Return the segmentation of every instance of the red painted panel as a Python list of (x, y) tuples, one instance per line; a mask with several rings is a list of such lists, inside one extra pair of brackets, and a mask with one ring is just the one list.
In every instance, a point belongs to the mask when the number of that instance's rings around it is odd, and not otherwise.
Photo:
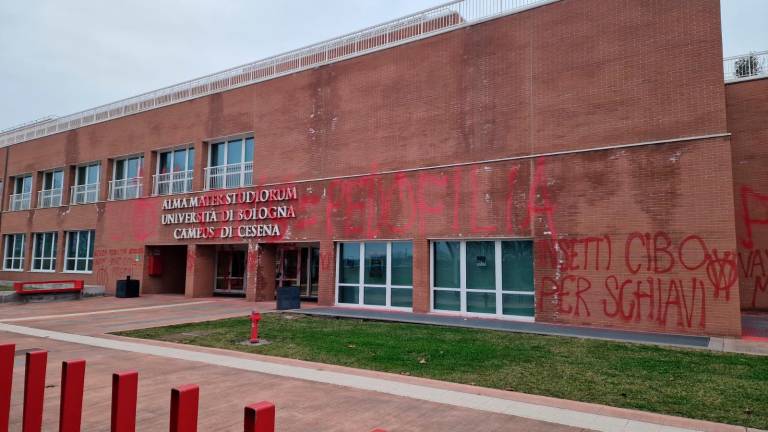
[(80, 432), (81, 426), (84, 386), (86, 360), (69, 360), (62, 363), (61, 395), (59, 432)]
[(199, 387), (196, 385), (186, 385), (172, 389), (171, 404), (170, 432), (196, 432), (198, 419)]
[(15, 348), (15, 344), (0, 344), (0, 431), (7, 431), (9, 424), (10, 407), (13, 375)]
[(138, 372), (134, 371), (126, 371), (113, 373), (112, 387), (111, 432), (135, 432), (136, 426), (136, 416), (138, 381)]
[(42, 428), (43, 411), (47, 357), (47, 351), (35, 351), (26, 354), (25, 384), (24, 393), (23, 420), (22, 432), (41, 432)]
[(275, 432), (275, 405), (265, 401), (250, 405), (245, 407), (244, 432)]

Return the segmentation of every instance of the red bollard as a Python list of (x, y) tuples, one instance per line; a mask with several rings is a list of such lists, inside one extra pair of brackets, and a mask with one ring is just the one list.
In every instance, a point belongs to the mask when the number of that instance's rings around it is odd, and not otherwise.
[(180, 387), (172, 389), (171, 404), (170, 432), (197, 432), (199, 392), (199, 387), (196, 385), (185, 385)]
[(61, 432), (81, 432), (81, 425), (83, 400), (86, 360), (70, 360), (62, 362), (61, 396), (59, 430)]
[(250, 405), (245, 407), (244, 426), (244, 432), (275, 432), (275, 406), (271, 403), (263, 401), (256, 404)]
[(260, 312), (256, 311), (252, 311), (251, 316), (251, 332), (250, 343), (255, 344), (259, 343), (258, 330), (258, 324), (261, 318)]
[(11, 344), (0, 344), (0, 431), (8, 431), (10, 412), (14, 362), (15, 350), (15, 345)]
[(46, 371), (47, 361), (47, 351), (36, 351), (34, 352), (27, 352), (26, 358), (25, 381), (22, 432), (40, 432), (42, 429), (43, 409)]
[(112, 387), (111, 428), (111, 432), (135, 432), (138, 382), (138, 372), (134, 371), (129, 371), (125, 372), (117, 372), (113, 374)]

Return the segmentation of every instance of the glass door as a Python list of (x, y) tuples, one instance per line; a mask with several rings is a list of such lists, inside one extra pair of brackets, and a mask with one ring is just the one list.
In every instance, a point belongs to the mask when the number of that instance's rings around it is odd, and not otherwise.
[(313, 247), (282, 247), (278, 249), (276, 265), (276, 287), (293, 286), (298, 286), (302, 297), (318, 297), (319, 265), (319, 247), (311, 246)]
[(245, 280), (245, 266), (246, 252), (241, 250), (229, 251), (222, 250), (218, 252), (217, 257), (215, 292), (227, 294), (244, 294)]

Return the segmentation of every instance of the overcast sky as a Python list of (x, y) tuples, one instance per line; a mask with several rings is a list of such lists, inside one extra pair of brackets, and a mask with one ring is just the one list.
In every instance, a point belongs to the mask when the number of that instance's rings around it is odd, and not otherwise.
[[(220, 0), (0, 0), (0, 129), (50, 115), (62, 116), (317, 42), (443, 3), (444, 0), (296, 0), (289, 1)], [(768, 0), (722, 0), (723, 10), (724, 48), (726, 56), (768, 49)]]

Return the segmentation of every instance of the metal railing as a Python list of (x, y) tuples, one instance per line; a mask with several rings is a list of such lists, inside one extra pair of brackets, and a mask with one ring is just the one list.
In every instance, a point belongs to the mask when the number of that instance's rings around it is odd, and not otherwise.
[(733, 82), (757, 78), (764, 76), (768, 76), (768, 51), (763, 51), (728, 57), (723, 60), (724, 68), (725, 82)]
[(189, 170), (185, 171), (180, 171), (153, 175), (153, 195), (165, 195), (187, 193), (192, 191), (193, 170)]
[(45, 208), (56, 207), (61, 206), (62, 202), (63, 189), (61, 188), (54, 189), (42, 190), (38, 192), (38, 208)]
[(205, 186), (207, 190), (214, 189), (225, 189), (249, 186), (253, 184), (253, 162), (240, 163), (210, 167), (205, 168)]
[(14, 194), (10, 195), (10, 210), (13, 211), (28, 210), (31, 206), (31, 192), (27, 192), (23, 193)]
[(554, 3), (561, 0), (456, 0), (448, 3), (339, 37), (216, 73), (77, 113), (23, 127), (16, 127), (11, 131), (0, 135), (0, 147), (6, 146), (105, 121), (225, 91), (358, 56), (463, 27), (547, 4)]
[(98, 201), (99, 189), (99, 183), (92, 183), (90, 184), (77, 185), (71, 187), (71, 204), (80, 204), (93, 203)]
[(133, 177), (124, 179), (109, 181), (109, 200), (122, 200), (133, 199), (141, 197), (143, 178), (141, 177)]

